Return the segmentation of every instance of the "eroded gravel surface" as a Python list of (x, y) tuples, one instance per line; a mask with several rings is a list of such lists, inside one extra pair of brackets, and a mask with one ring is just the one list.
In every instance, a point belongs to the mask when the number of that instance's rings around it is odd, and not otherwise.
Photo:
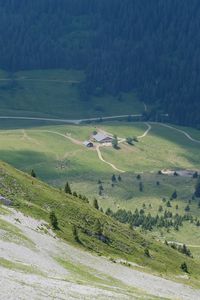
[(55, 259), (55, 257), (72, 262), (75, 265), (82, 265), (95, 272), (99, 276), (106, 279), (108, 275), (113, 278), (114, 283), (116, 279), (124, 285), (121, 286), (129, 286), (159, 297), (165, 297), (171, 299), (182, 299), (195, 300), (200, 299), (200, 290), (195, 290), (182, 284), (177, 283), (155, 276), (141, 272), (117, 263), (115, 264), (105, 258), (96, 256), (74, 247), (58, 239), (50, 229), (47, 234), (40, 228), (45, 227), (45, 222), (41, 221), (37, 221), (10, 208), (11, 215), (2, 215), (1, 218), (19, 228), (25, 236), (33, 242), (34, 246), (29, 248), (26, 246), (0, 239), (0, 257), (13, 262), (19, 262), (31, 266), (44, 273), (44, 277), (38, 274), (30, 274), (6, 268), (0, 267), (0, 286), (1, 294), (0, 299), (70, 299), (136, 299), (138, 294), (132, 295), (126, 289), (113, 284), (108, 288), (108, 281), (105, 280), (105, 286), (101, 286), (87, 283), (79, 284), (70, 280), (70, 271), (61, 266)]

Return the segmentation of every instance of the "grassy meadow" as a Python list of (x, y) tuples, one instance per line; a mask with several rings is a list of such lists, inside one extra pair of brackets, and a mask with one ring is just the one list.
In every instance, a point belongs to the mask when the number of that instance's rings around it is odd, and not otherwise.
[(94, 96), (90, 98), (89, 96), (81, 96), (84, 94), (81, 91), (85, 76), (83, 72), (72, 70), (68, 71), (64, 70), (38, 70), (36, 71), (23, 71), (12, 74), (8, 74), (2, 71), (0, 73), (0, 95), (1, 101), (0, 110), (0, 114), (3, 115), (46, 117), (60, 117), (68, 119), (75, 119), (108, 116), (123, 114), (140, 113), (144, 110), (143, 104), (138, 101), (134, 93), (122, 94), (120, 98), (108, 95), (106, 96)]
[[(111, 147), (100, 147), (104, 159), (126, 172), (121, 174), (99, 159), (95, 149), (88, 149), (82, 145), (83, 141), (89, 138), (94, 130), (102, 130), (116, 135), (121, 138), (141, 136), (147, 129), (147, 125), (143, 123), (112, 122), (80, 125), (59, 125), (30, 121), (17, 121), (9, 122), (5, 120), (0, 120), (0, 159), (30, 174), (31, 169), (34, 169), (39, 178), (56, 187), (63, 188), (66, 181), (69, 181), (73, 191), (86, 195), (92, 203), (94, 196), (98, 199), (99, 205), (105, 211), (108, 207), (115, 211), (119, 209), (125, 209), (133, 212), (137, 209), (144, 209), (146, 214), (156, 215), (161, 214), (158, 210), (160, 205), (166, 210), (183, 215), (186, 207), (189, 203), (191, 215), (199, 218), (200, 212), (198, 205), (198, 199), (192, 199), (196, 180), (190, 177), (162, 175), (157, 174), (159, 169), (171, 169), (175, 170), (184, 169), (195, 171), (200, 171), (200, 144), (191, 141), (183, 134), (158, 124), (151, 124), (152, 128), (146, 136), (131, 146), (125, 142), (120, 145), (120, 150), (115, 150)], [(190, 224), (190, 233), (183, 228), (177, 233), (171, 228), (169, 232), (161, 230), (156, 232), (156, 236), (160, 239), (175, 240), (186, 244), (187, 240), (191, 233), (195, 236), (196, 244), (200, 244), (200, 236), (199, 229), (194, 224)], [(190, 128), (180, 128), (187, 132), (193, 137), (200, 140), (200, 132)], [(179, 197), (172, 201), (172, 207), (167, 207), (163, 199), (169, 200), (175, 189)], [(111, 178), (113, 174), (121, 176), (122, 180), (112, 184)], [(195, 256), (200, 257), (200, 247), (190, 249)], [(100, 197), (98, 180), (102, 181), (103, 191)], [(138, 190), (140, 181), (143, 185), (143, 191)], [(188, 239), (188, 244), (193, 244), (192, 240)], [(77, 143), (71, 141), (68, 137), (73, 138)], [(139, 173), (142, 179), (136, 178)]]
[[(165, 277), (197, 287), (199, 286), (199, 262), (196, 258), (192, 259), (187, 257), (173, 249), (154, 239), (148, 236), (145, 236), (134, 230), (114, 220), (77, 197), (67, 195), (63, 192), (49, 186), (42, 182), (12, 168), (4, 163), (0, 163), (0, 170), (1, 182), (0, 193), (12, 200), (15, 207), (27, 215), (49, 222), (49, 211), (54, 210), (57, 216), (59, 224), (59, 230), (56, 231), (57, 235), (72, 244), (95, 252), (99, 255), (110, 257), (109, 259), (122, 258), (139, 264), (143, 271), (161, 275)], [(97, 219), (103, 227), (104, 234), (108, 239), (107, 243), (102, 242), (95, 236)], [(183, 261), (187, 262), (190, 272), (189, 278), (181, 277), (182, 273), (179, 267)], [(73, 235), (73, 226), (76, 226), (80, 243), (76, 242)], [(151, 254), (151, 258), (146, 257), (144, 250), (147, 246)], [(4, 223), (5, 230), (10, 231), (16, 229), (10, 228)]]

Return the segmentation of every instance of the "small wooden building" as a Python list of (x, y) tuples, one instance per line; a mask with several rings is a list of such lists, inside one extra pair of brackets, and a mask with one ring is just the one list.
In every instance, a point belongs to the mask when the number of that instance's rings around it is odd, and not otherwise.
[(92, 148), (94, 146), (92, 142), (90, 141), (85, 141), (84, 140), (83, 145), (89, 148)]
[(93, 138), (96, 142), (101, 143), (111, 143), (113, 139), (113, 138), (109, 136), (102, 133), (98, 133), (95, 135), (93, 135)]

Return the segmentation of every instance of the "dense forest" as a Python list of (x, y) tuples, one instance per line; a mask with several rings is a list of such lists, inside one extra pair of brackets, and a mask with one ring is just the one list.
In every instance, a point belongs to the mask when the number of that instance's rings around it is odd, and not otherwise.
[(200, 99), (200, 4), (199, 0), (105, 0), (8, 0), (0, 0), (0, 68), (10, 72), (31, 69), (69, 68), (84, 70), (86, 74), (86, 80), (83, 88), (85, 95), (110, 93), (116, 95), (125, 92), (134, 90), (142, 101), (153, 104), (169, 114), (170, 121), (200, 127), (200, 112), (199, 107)]

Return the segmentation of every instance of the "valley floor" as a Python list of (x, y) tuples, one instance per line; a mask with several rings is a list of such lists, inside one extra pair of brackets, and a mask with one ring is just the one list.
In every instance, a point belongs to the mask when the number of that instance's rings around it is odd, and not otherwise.
[(0, 268), (1, 276), (0, 280), (1, 292), (1, 299), (29, 299), (31, 294), (31, 299), (121, 299), (154, 299), (158, 298), (179, 299), (193, 299), (195, 300), (200, 298), (200, 290), (193, 289), (188, 286), (161, 278), (135, 270), (131, 267), (127, 267), (119, 263), (114, 263), (103, 257), (96, 256), (74, 247), (58, 239), (49, 228), (47, 223), (41, 221), (37, 221), (13, 209), (6, 210), (0, 217)]

